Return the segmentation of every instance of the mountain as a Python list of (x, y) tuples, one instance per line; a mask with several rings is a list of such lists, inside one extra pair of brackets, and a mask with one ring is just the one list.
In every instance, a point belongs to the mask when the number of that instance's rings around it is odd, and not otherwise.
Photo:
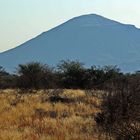
[(22, 64), (33, 61), (37, 61), (42, 63), (46, 63), (50, 65), (56, 65), (60, 60), (64, 60), (68, 59), (73, 60), (78, 60), (86, 64), (87, 67), (93, 65), (117, 65), (125, 72), (130, 72), (140, 70), (140, 30), (133, 25), (129, 25), (120, 23), (106, 18), (95, 14), (90, 15), (85, 15), (78, 17), (76, 17), (48, 31), (43, 33), (36, 37), (13, 49), (0, 53), (0, 65), (4, 67), (7, 71), (11, 72), (15, 71), (15, 68), (19, 65), (17, 64)]

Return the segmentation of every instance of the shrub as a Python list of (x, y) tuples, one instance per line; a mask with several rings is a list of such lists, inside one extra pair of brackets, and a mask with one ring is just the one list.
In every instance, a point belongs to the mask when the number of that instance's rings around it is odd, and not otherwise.
[(50, 80), (50, 83), (51, 82), (50, 78), (51, 80), (52, 73), (51, 69), (47, 66), (39, 63), (37, 62), (31, 62), (33, 63), (29, 63), (24, 65), (19, 65), (18, 70), (18, 74), (19, 76), (18, 81), (18, 85), (20, 88), (35, 89), (44, 88), (49, 87), (49, 80)]
[[(138, 140), (140, 130), (139, 128), (140, 124), (140, 117), (139, 119), (140, 111), (140, 82), (138, 77), (138, 79), (135, 77), (131, 76), (126, 78), (118, 79), (121, 81), (117, 81), (117, 78), (116, 80), (111, 86), (103, 100), (101, 108), (102, 112), (98, 114), (95, 118), (95, 120), (99, 126), (101, 126), (105, 132), (112, 134), (114, 134), (115, 138), (117, 139), (124, 140), (126, 139), (131, 140), (133, 139)], [(131, 134), (131, 138), (130, 136)]]
[(68, 61), (62, 61), (58, 64), (57, 68), (58, 66), (58, 70), (60, 77), (60, 82), (62, 87), (65, 88), (70, 88), (68, 89), (74, 88), (72, 89), (82, 88), (84, 87), (84, 83), (83, 78), (85, 71), (85, 67), (84, 69), (83, 64), (78, 61), (72, 61), (66, 60)]

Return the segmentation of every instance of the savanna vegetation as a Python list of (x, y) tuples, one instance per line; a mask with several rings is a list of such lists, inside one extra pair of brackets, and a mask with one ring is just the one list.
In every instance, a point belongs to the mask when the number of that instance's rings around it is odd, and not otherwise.
[(140, 140), (140, 72), (138, 71), (134, 73), (124, 73), (116, 66), (109, 66), (99, 67), (93, 66), (90, 68), (86, 68), (80, 61), (61, 61), (55, 68), (36, 62), (26, 64), (22, 64), (17, 67), (16, 73), (12, 74), (5, 71), (4, 68), (0, 67), (0, 139), (3, 140), (55, 140), (106, 140)]
[(108, 81), (112, 80), (117, 77), (124, 76), (116, 66), (109, 66), (99, 67), (93, 66), (90, 68), (85, 68), (83, 64), (77, 61), (71, 61), (67, 60), (69, 61), (62, 61), (55, 67), (54, 68), (37, 62), (28, 63), (26, 64), (22, 64), (18, 66), (15, 73), (14, 74), (10, 74), (3, 69), (5, 68), (0, 67), (0, 88), (3, 89), (9, 88), (32, 89), (66, 89), (95, 89), (102, 89)]

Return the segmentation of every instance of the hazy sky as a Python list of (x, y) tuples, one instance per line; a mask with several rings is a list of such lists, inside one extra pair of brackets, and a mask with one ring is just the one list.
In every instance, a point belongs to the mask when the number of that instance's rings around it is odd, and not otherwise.
[(124, 23), (128, 23), (133, 24), (140, 28), (140, 0), (0, 0), (0, 52), (15, 47), (20, 44), (36, 36), (37, 35), (54, 27), (73, 17), (85, 14), (89, 14), (94, 13), (99, 14), (104, 16)]

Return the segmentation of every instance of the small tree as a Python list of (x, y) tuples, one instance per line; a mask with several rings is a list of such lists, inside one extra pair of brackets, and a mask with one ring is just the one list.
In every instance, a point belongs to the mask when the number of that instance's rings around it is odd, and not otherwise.
[(45, 65), (43, 65), (37, 62), (31, 62), (33, 63), (29, 63), (24, 65), (19, 65), (18, 69), (19, 81), (18, 79), (19, 87), (24, 88), (31, 89), (29, 88), (33, 89), (37, 89), (42, 88), (44, 84), (43, 82), (46, 81), (46, 72), (47, 66)]
[(61, 81), (62, 87), (67, 88), (83, 88), (84, 85), (83, 80), (84, 75), (85, 71), (85, 68), (83, 67), (83, 63), (81, 63), (78, 61), (68, 61), (70, 60), (64, 61), (64, 60), (60, 62), (57, 67), (58, 67), (58, 69)]
[(85, 88), (91, 89), (94, 88), (103, 89), (104, 85), (109, 81), (117, 77), (119, 76), (117, 75), (120, 75), (119, 69), (115, 66), (109, 66), (99, 67), (93, 66), (90, 68), (86, 69), (85, 78), (84, 76), (85, 80)]

